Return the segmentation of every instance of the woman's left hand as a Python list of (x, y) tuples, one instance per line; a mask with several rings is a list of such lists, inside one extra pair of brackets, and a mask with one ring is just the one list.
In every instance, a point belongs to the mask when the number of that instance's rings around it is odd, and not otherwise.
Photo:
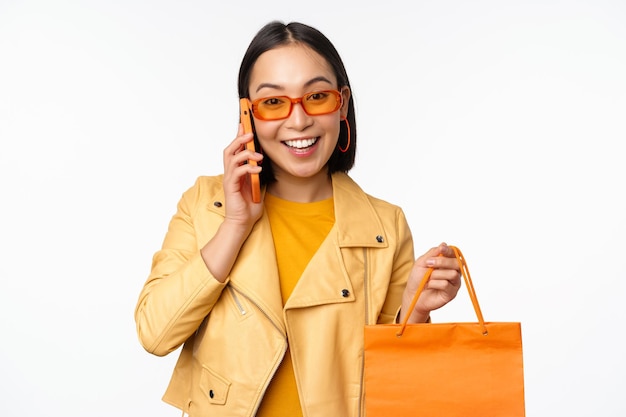
[(443, 243), (436, 247), (432, 248), (416, 260), (410, 274), (403, 296), (400, 322), (404, 319), (405, 315), (424, 275), (430, 267), (434, 269), (413, 310), (409, 319), (408, 323), (418, 323), (427, 321), (431, 311), (440, 308), (455, 298), (461, 285), (461, 276), (457, 259), (452, 248)]

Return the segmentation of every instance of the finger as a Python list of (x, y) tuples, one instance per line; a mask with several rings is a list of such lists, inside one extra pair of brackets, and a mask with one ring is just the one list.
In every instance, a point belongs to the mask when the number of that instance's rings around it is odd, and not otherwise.
[[(224, 149), (223, 154), (224, 160), (230, 159), (233, 156), (238, 154), (246, 149), (245, 144), (253, 140), (253, 134), (251, 133), (241, 135), (236, 138)], [(254, 153), (250, 152), (250, 156)], [(247, 159), (252, 159), (250, 158), (244, 158)]]
[(436, 280), (432, 279), (426, 284), (425, 289), (430, 290), (442, 291), (446, 291), (456, 287), (453, 283), (447, 280)]
[(458, 270), (454, 269), (435, 269), (431, 275), (430, 280), (435, 281), (448, 281), (452, 283), (460, 283), (460, 274)]
[(238, 150), (245, 149), (246, 147), (245, 145), (250, 142), (254, 140), (254, 138), (252, 133), (244, 133), (236, 138), (234, 142), (235, 143)]
[(452, 257), (456, 257), (456, 253), (455, 252), (451, 246), (444, 242), (442, 242), (438, 247), (439, 253), (444, 256), (447, 257), (451, 258)]
[(437, 247), (433, 247), (428, 250), (427, 252), (420, 256), (417, 260), (421, 265), (424, 265), (427, 259), (434, 257), (437, 257), (440, 253), (440, 248), (438, 245)]
[(257, 174), (261, 172), (261, 167), (245, 164), (232, 169), (228, 176), (225, 176), (224, 183), (224, 188), (227, 193), (232, 192), (239, 192), (243, 190), (247, 193), (250, 189), (249, 174), (255, 173)]
[(454, 257), (436, 256), (425, 259), (425, 263), (427, 267), (438, 269), (451, 269), (459, 271), (459, 267), (457, 259)]
[(445, 280), (430, 280), (426, 286), (424, 291), (428, 291), (430, 293), (437, 293), (441, 295), (446, 294), (450, 299), (454, 298), (460, 289), (461, 285), (460, 282), (452, 282)]
[[(233, 156), (233, 163), (237, 165), (248, 165), (249, 161), (255, 161), (258, 165), (262, 161), (263, 155), (257, 152), (252, 151), (244, 148), (245, 149), (240, 150), (237, 154)], [(253, 166), (257, 164), (249, 164), (249, 165)]]
[[(247, 174), (257, 174), (261, 172), (262, 168), (259, 164), (252, 164), (244, 163), (247, 161), (245, 152), (241, 152), (234, 156), (225, 167), (225, 176), (229, 178), (232, 181), (238, 181), (242, 179)], [(257, 156), (252, 155), (251, 158), (257, 158)]]
[(236, 155), (242, 148), (242, 146), (240, 142), (239, 137), (234, 140), (227, 146), (224, 148), (223, 153), (223, 157), (225, 161), (234, 155)]

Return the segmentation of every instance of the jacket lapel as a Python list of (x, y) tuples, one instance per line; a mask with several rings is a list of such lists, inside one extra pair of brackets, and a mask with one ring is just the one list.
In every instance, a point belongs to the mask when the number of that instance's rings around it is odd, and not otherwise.
[[(353, 180), (345, 174), (334, 174), (333, 179), (333, 191), (335, 206), (335, 224), (322, 244), (307, 266), (286, 304), (285, 309), (311, 306), (332, 303), (354, 302), (354, 292), (349, 273), (343, 256), (361, 256), (363, 248), (382, 248), (387, 246), (387, 241), (382, 224), (368, 197)], [(349, 254), (357, 250), (359, 254)], [(359, 271), (361, 275), (365, 271)]]
[(335, 174), (333, 178), (333, 190), (335, 202), (335, 223), (337, 227), (337, 234), (338, 244), (342, 247), (387, 247), (387, 239), (381, 221), (368, 196), (347, 174)]

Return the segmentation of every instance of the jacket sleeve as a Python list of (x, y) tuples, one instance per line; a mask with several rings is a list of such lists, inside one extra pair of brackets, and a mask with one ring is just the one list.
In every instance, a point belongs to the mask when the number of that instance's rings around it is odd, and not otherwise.
[(396, 212), (395, 225), (397, 244), (394, 250), (394, 258), (388, 290), (378, 322), (382, 324), (394, 323), (401, 307), (403, 293), (415, 260), (414, 255), (414, 249), (412, 235), (407, 221), (403, 211), (399, 207)]
[(135, 311), (135, 319), (138, 336), (141, 344), (149, 352), (159, 356), (163, 356), (175, 350), (194, 333), (211, 310), (228, 281), (221, 283), (212, 276), (201, 257), (197, 237), (197, 212), (206, 201), (201, 198), (202, 188), (198, 179), (195, 185), (185, 192), (178, 204), (176, 213), (171, 220), (161, 249), (154, 255), (151, 272), (141, 291)]

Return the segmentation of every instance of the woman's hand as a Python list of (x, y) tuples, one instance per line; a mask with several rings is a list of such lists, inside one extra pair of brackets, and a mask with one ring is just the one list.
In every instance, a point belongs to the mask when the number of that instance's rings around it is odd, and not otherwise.
[(240, 123), (237, 136), (224, 150), (223, 156), (224, 164), (224, 178), (223, 183), (225, 194), (225, 209), (226, 217), (225, 222), (231, 223), (237, 225), (251, 227), (262, 215), (263, 207), (263, 203), (253, 203), (249, 173), (250, 174), (254, 173), (258, 174), (262, 170), (261, 166), (254, 166), (245, 162), (248, 160), (253, 160), (260, 163), (263, 158), (262, 154), (248, 150), (245, 145), (253, 139), (253, 134), (243, 134), (243, 127)]
[[(461, 285), (461, 276), (458, 263), (453, 250), (444, 243), (432, 248), (416, 260), (410, 274), (403, 296), (401, 322), (406, 314), (410, 314), (409, 323), (418, 323), (427, 321), (431, 311), (440, 308), (455, 298)], [(434, 269), (412, 312), (408, 312), (412, 300), (424, 275), (430, 267)]]
[(201, 250), (201, 255), (208, 269), (218, 281), (225, 282), (236, 260), (242, 246), (251, 231), (254, 224), (261, 216), (263, 212), (263, 203), (253, 203), (249, 173), (260, 173), (262, 167), (244, 163), (249, 159), (259, 162), (264, 158), (261, 154), (247, 150), (245, 144), (254, 138), (252, 134), (243, 134), (243, 128), (240, 124), (237, 137), (224, 149), (224, 173), (223, 184), (225, 196), (225, 219), (214, 235)]

